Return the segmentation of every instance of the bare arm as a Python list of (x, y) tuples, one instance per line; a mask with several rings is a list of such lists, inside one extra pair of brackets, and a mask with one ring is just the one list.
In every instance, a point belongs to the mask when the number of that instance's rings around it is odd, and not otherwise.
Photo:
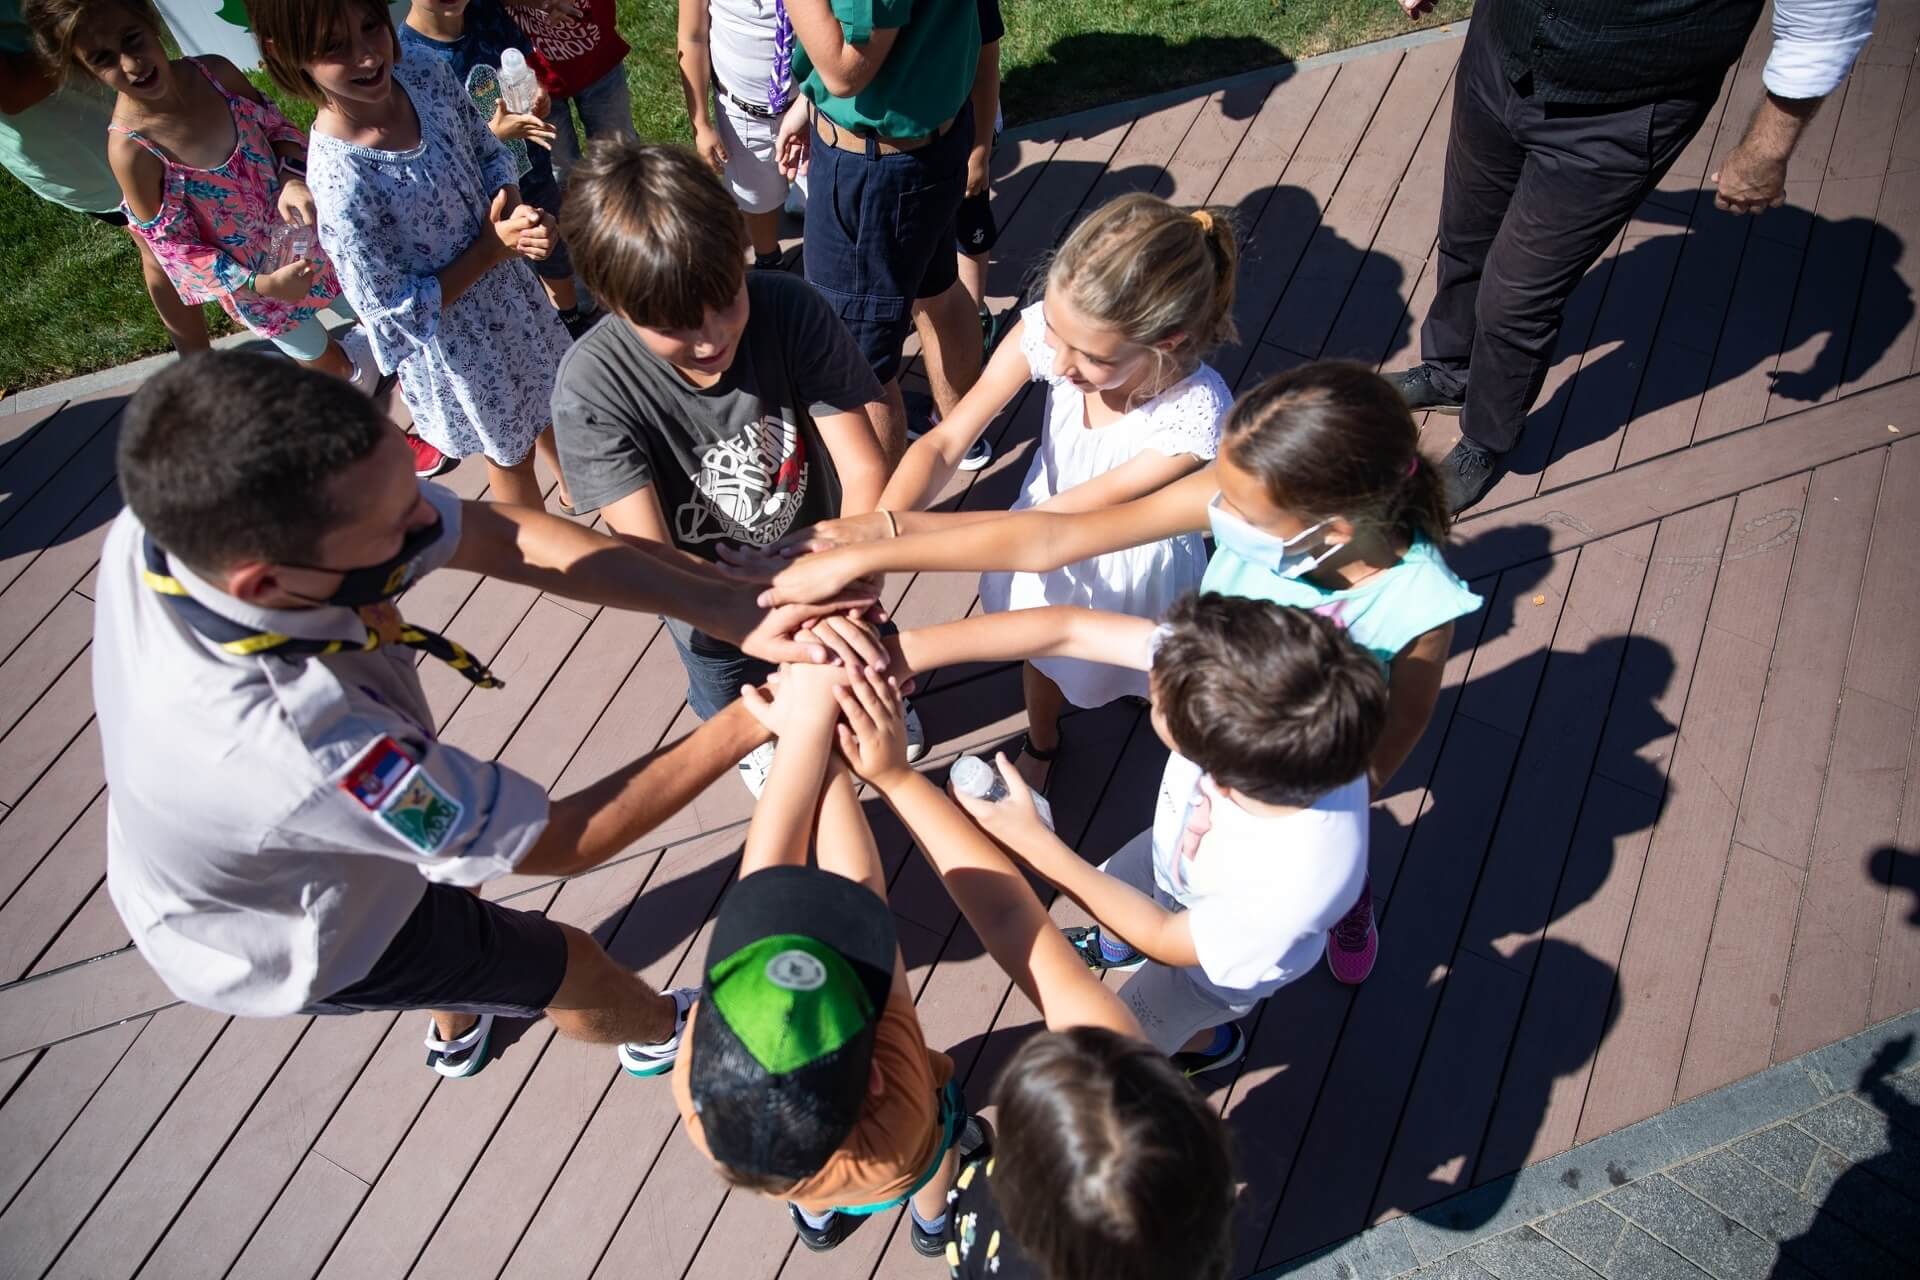
[(997, 964), (1042, 1012), (1050, 1029), (1061, 1030), (1076, 1026), (1100, 1026), (1144, 1039), (1136, 1020), (1113, 992), (1098, 981), (1068, 944), (1029, 885), (1008, 859), (959, 809), (905, 762), (901, 701), (897, 686), (865, 675), (840, 692), (841, 709), (849, 724), (840, 731), (842, 749), (900, 818)]
[[(1031, 379), (1030, 365), (1020, 346), (1025, 325), (1021, 320), (996, 349), (979, 379), (947, 417), (908, 448), (878, 504), (899, 515), (918, 511), (934, 501), (955, 472), (965, 453)], [(909, 524), (902, 523), (901, 532), (909, 532)]]
[(824, 668), (795, 668), (784, 673), (776, 700), (780, 743), (764, 790), (755, 805), (739, 870), (740, 879), (770, 866), (805, 864), (821, 796), (822, 783), (832, 758), (834, 729), (840, 713)]
[(869, 85), (886, 61), (898, 35), (898, 28), (874, 28), (863, 43), (852, 43), (832, 11), (830, 0), (789, 0), (787, 7), (793, 30), (829, 93), (840, 98), (852, 97)]
[(538, 218), (508, 212), (521, 205), (518, 187), (506, 187), (495, 193), (486, 221), (488, 225), (464, 251), (436, 275), (440, 285), (443, 310), (452, 304), (492, 269), (516, 255), (515, 246), (519, 232), (537, 224)]
[(656, 489), (650, 484), (602, 507), (601, 514), (614, 534), (624, 541), (641, 547), (664, 562), (677, 565), (690, 572), (704, 577), (714, 572), (709, 563), (679, 548), (667, 526)]
[(1095, 511), (1128, 503), (1164, 488), (1207, 465), (1203, 459), (1191, 454), (1168, 455), (1148, 449), (1119, 466), (1063, 491), (1039, 505), (1037, 509), (1057, 513), (1071, 513)]
[(886, 458), (865, 406), (852, 411), (815, 417), (815, 422), (841, 484), (840, 516), (844, 518), (872, 511), (880, 502), (888, 472)]
[(1130, 503), (1104, 510), (1065, 514), (1030, 509), (963, 527), (847, 546), (807, 556), (779, 573), (765, 598), (771, 603), (827, 599), (862, 578), (894, 571), (1047, 571), (1097, 555), (1208, 528), (1207, 505), (1218, 489), (1210, 466)]
[(1416, 637), (1394, 659), (1390, 680), (1387, 716), (1369, 768), (1372, 793), (1377, 796), (1412, 751), (1427, 727), (1435, 705), (1453, 635), (1452, 621)]
[(970, 100), (974, 121), (974, 143), (969, 155), (966, 192), (969, 197), (987, 192), (990, 182), (990, 164), (1000, 97), (999, 41), (982, 44), (976, 67), (976, 75)]
[(743, 756), (769, 738), (745, 707), (735, 704), (684, 737), (552, 804), (546, 829), (518, 867), (522, 873), (560, 876), (580, 873), (616, 855), (683, 808)]
[(830, 768), (826, 789), (820, 804), (816, 842), (816, 855), (820, 868), (864, 884), (884, 900), (888, 889), (873, 832), (863, 812), (855, 787), (855, 780), (837, 758)]
[(825, 606), (802, 613), (765, 612), (753, 602), (754, 587), (732, 584), (711, 571), (697, 572), (665, 553), (626, 543), (544, 512), (499, 503), (464, 502), (461, 541), (449, 563), (454, 567), (531, 586), (565, 597), (617, 608), (654, 612), (676, 617), (770, 662), (814, 662), (827, 656), (820, 645), (793, 641), (792, 631), (836, 610)]
[[(1188, 967), (1200, 963), (1187, 914), (1170, 912), (1139, 890), (1087, 863), (1036, 818), (1023, 820), (1016, 825), (990, 827), (991, 832), (1039, 875), (1053, 883), (1112, 934), (1125, 939), (1149, 958), (1171, 966)], [(1013, 772), (1002, 756), (998, 762), (1003, 772)], [(995, 809), (1010, 807), (1012, 801), (1004, 801)]]
[(682, 88), (691, 121), (696, 131), (713, 126), (710, 107), (711, 59), (709, 48), (710, 17), (707, 0), (678, 0), (677, 57)]
[(159, 158), (122, 134), (111, 134), (108, 140), (108, 158), (110, 167), (121, 189), (128, 209), (136, 220), (142, 223), (152, 222), (161, 212), (166, 168)]
[(1148, 619), (1076, 606), (1048, 606), (972, 617), (897, 634), (884, 642), (899, 665), (889, 669), (898, 677), (964, 662), (1008, 661), (1038, 657), (1070, 657), (1140, 670), (1150, 669), (1148, 645), (1156, 624)]

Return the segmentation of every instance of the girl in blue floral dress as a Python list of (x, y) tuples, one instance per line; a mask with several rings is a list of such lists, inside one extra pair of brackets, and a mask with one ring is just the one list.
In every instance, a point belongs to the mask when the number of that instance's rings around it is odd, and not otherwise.
[(471, 108), (464, 90), (437, 58), (403, 62), (388, 10), (377, 0), (260, 0), (251, 10), (268, 69), (278, 85), (321, 104), (309, 143), (308, 182), (317, 207), (319, 237), (339, 275), (344, 293), (366, 325), (381, 370), (394, 371), (419, 433), (450, 456), (486, 455), (494, 499), (539, 508), (543, 497), (532, 466), (536, 441), (552, 449), (548, 406), (556, 368), (569, 340), (526, 261), (545, 259), (555, 244), (552, 217), (522, 202), (508, 153)]

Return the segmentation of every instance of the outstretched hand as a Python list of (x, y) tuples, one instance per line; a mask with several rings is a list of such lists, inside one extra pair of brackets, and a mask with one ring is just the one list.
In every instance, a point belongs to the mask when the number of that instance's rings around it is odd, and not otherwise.
[(777, 573), (769, 590), (761, 594), (760, 601), (765, 606), (811, 603), (830, 599), (844, 591), (862, 576), (854, 548), (842, 548), (807, 555)]
[(833, 691), (844, 721), (837, 730), (840, 751), (856, 774), (882, 789), (908, 772), (904, 693), (897, 681), (871, 668), (861, 668)]
[(1040, 816), (1032, 790), (1003, 752), (996, 752), (992, 764), (1007, 788), (1008, 796), (998, 801), (961, 794), (949, 784), (948, 790), (956, 802), (986, 831), (1015, 853), (1023, 857), (1032, 845), (1023, 838), (1037, 833), (1052, 834)]

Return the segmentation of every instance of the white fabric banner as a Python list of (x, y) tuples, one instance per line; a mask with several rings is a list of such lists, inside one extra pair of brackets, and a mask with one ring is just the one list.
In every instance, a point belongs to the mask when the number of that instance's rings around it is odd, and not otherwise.
[[(216, 54), (226, 57), (245, 71), (260, 66), (260, 57), (249, 23), (243, 0), (154, 0), (185, 55)], [(391, 6), (396, 28), (403, 22), (409, 6), (404, 1)]]

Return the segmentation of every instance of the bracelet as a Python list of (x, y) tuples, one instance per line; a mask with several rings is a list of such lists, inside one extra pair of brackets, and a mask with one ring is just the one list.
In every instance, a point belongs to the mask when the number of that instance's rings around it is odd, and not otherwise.
[(250, 270), (245, 280), (240, 287), (247, 291), (256, 291), (255, 286), (257, 276), (257, 272)]
[(898, 538), (899, 532), (896, 517), (890, 510), (883, 508), (876, 508), (876, 512), (885, 516), (888, 524), (890, 538)]

